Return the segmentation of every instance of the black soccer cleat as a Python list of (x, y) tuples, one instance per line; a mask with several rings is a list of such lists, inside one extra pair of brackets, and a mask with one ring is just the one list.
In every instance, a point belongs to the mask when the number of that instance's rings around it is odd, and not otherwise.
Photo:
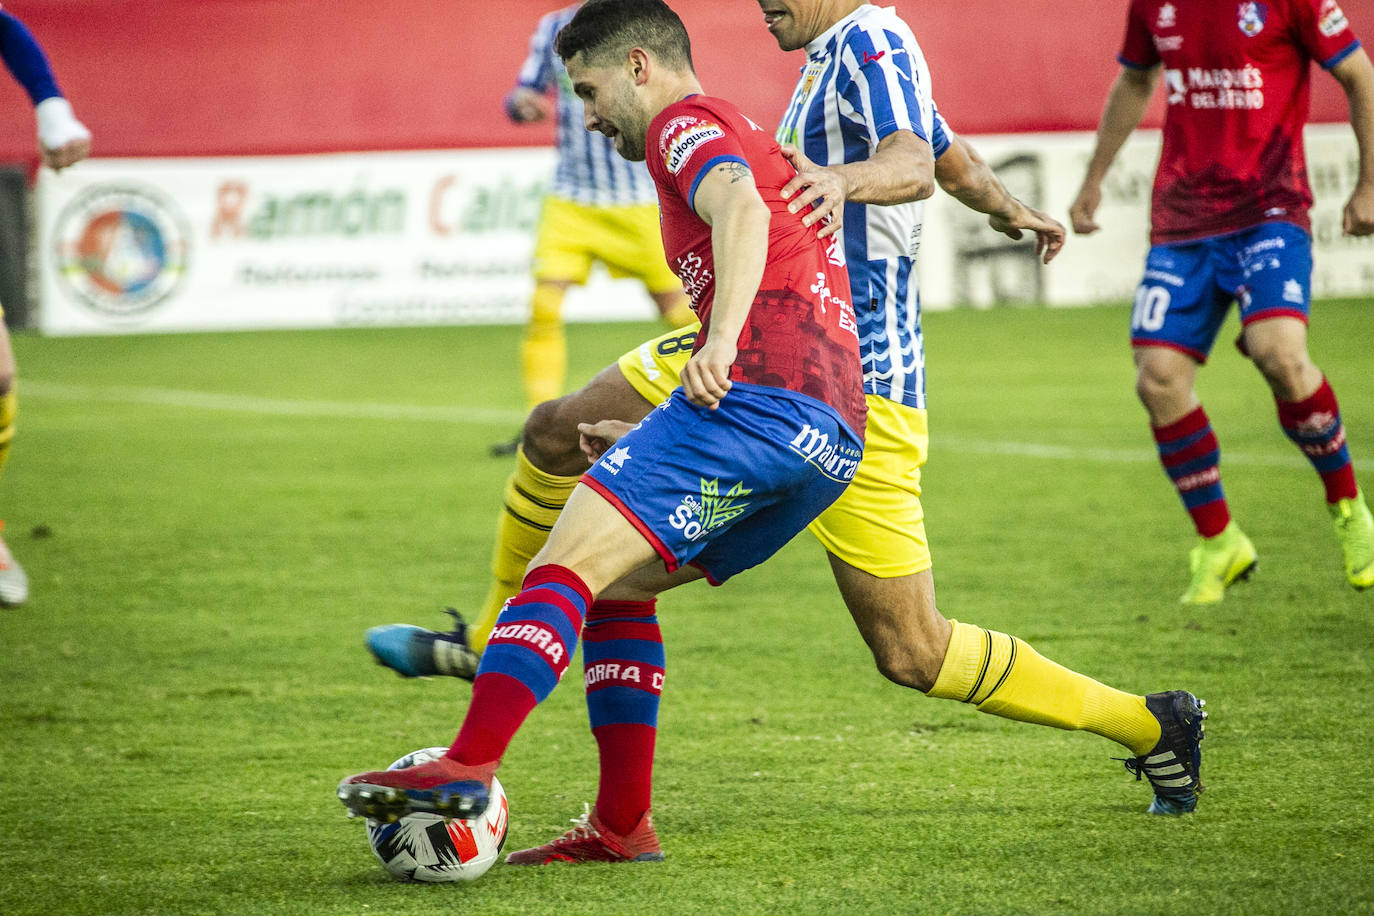
[(1204, 788), (1200, 778), (1201, 755), (1200, 743), (1204, 736), (1205, 702), (1185, 691), (1170, 691), (1146, 696), (1147, 708), (1160, 722), (1161, 738), (1154, 748), (1145, 755), (1124, 760), (1126, 769), (1140, 779), (1144, 776), (1150, 781), (1155, 797), (1148, 811), (1153, 814), (1178, 815), (1193, 811)]

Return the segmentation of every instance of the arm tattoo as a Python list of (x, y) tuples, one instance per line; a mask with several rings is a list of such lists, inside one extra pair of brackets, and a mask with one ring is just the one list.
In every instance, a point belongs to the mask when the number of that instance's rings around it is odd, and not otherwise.
[(721, 164), (719, 168), (723, 173), (730, 177), (731, 184), (746, 180), (752, 180), (752, 172), (745, 164), (732, 161)]

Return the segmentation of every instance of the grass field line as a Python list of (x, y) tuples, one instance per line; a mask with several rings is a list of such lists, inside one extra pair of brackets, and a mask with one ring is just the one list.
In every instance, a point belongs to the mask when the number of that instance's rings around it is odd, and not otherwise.
[[(264, 415), (472, 424), (510, 427), (522, 423), (525, 413), (515, 409), (450, 406), (437, 406), (276, 398), (149, 387), (96, 386), (37, 380), (25, 377), (21, 383), (23, 396), (66, 401), (101, 401)], [(1050, 460), (1089, 461), (1104, 463), (1156, 463), (1159, 459), (1153, 449), (1117, 449), (943, 436), (937, 433), (932, 440), (937, 453), (963, 452), (988, 455), (1004, 455)], [(1306, 468), (1307, 462), (1297, 454), (1253, 454), (1223, 451), (1223, 461), (1229, 465)]]
[(389, 420), (510, 426), (522, 423), (526, 413), (515, 409), (416, 405), (276, 398), (224, 393), (192, 391), (150, 387), (95, 386), (37, 380), (26, 377), (20, 382), (23, 397), (68, 401), (92, 401), (143, 404), (155, 406), (278, 416)]

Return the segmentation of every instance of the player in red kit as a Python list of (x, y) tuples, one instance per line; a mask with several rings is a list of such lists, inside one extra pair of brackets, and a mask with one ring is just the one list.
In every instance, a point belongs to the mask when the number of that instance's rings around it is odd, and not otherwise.
[(1310, 63), (1314, 61), (1337, 79), (1347, 96), (1360, 155), (1359, 179), (1344, 211), (1344, 231), (1352, 236), (1374, 234), (1374, 70), (1336, 0), (1183, 3), (1169, 0), (1132, 0), (1120, 61), (1122, 69), (1107, 99), (1084, 183), (1069, 212), (1076, 232), (1091, 233), (1104, 175), (1126, 137), (1138, 125), (1162, 71), (1167, 103), (1162, 152), (1153, 188), (1151, 248), (1133, 308), (1131, 330), (1139, 396), (1147, 411), (1161, 460), (1201, 538), (1190, 556), (1192, 581), (1180, 600), (1201, 605), (1221, 601), (1226, 587), (1247, 576), (1257, 563), (1256, 548), (1231, 518), (1220, 480), (1218, 441), (1194, 389), (1197, 368), (1205, 362), (1232, 302), (1238, 303), (1243, 330), (1238, 343), (1271, 387), (1280, 425), (1319, 473), (1342, 550), (1346, 578), (1357, 590), (1374, 586), (1374, 520), (1356, 480), (1336, 395), (1307, 351), (1311, 285), (1310, 193), (1301, 134), (1308, 112)]
[(678, 16), (657, 0), (601, 0), (583, 5), (555, 45), (584, 107), (586, 126), (611, 138), (626, 160), (647, 160), (659, 193), (665, 251), (703, 325), (679, 387), (634, 427), (614, 420), (582, 425), (583, 447), (594, 460), (526, 576), (523, 589), (503, 608), (481, 658), (466, 719), (446, 757), (416, 767), (359, 774), (340, 783), (338, 797), (353, 813), (386, 818), (422, 810), (465, 818), (485, 808), (492, 776), (517, 729), (560, 680), (582, 636), (591, 723), (601, 751), (602, 789), (596, 809), (565, 840), (528, 852), (536, 859), (662, 860), (649, 813), (650, 777), (665, 659), (654, 607), (657, 593), (703, 576), (715, 585), (771, 556), (834, 501), (853, 477), (862, 456), (866, 412), (856, 322), (839, 248), (787, 207), (780, 191), (797, 175), (772, 136), (722, 100), (704, 96), (693, 72), (688, 37)]

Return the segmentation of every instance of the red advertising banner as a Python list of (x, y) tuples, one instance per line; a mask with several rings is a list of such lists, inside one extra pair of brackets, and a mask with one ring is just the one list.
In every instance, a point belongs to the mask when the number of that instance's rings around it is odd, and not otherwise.
[[(4, 8), (23, 19), (49, 51), (61, 86), (95, 137), (96, 156), (254, 155), (327, 151), (544, 145), (551, 141), (550, 128), (512, 126), (503, 115), (502, 99), (513, 84), (538, 17), (564, 4), (532, 0), (175, 0), (8, 0)], [(1117, 65), (1114, 58), (1124, 27), (1126, 0), (1093, 3), (1056, 0), (963, 0), (959, 3), (900, 1), (894, 5), (911, 23), (931, 64), (936, 99), (956, 130), (972, 134), (1093, 129)], [(697, 68), (706, 90), (730, 98), (763, 124), (777, 120), (803, 60), (799, 52), (783, 54), (765, 30), (757, 0), (672, 0), (692, 34)], [(34, 126), (28, 101), (14, 82), (0, 76), (0, 161), (31, 161), (35, 154)], [(1333, 80), (1319, 74), (1314, 77), (1313, 121), (1344, 121), (1345, 98)], [(1374, 35), (1374, 0), (1340, 0), (1358, 34)], [(1157, 124), (1162, 107), (1157, 103), (1146, 123)]]

